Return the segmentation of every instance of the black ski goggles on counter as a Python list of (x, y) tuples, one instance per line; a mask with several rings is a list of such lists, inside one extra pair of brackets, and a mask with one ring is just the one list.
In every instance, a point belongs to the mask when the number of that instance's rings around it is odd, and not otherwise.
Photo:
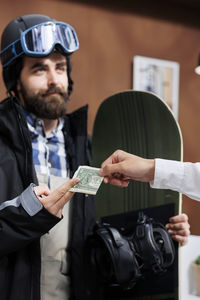
[(77, 36), (75, 31), (72, 26), (66, 23), (60, 22), (45, 22), (32, 27), (21, 33), (20, 39), (12, 43), (0, 52), (3, 67), (7, 66), (14, 60), (18, 57), (24, 54), (31, 57), (44, 57), (49, 55), (57, 44), (65, 54), (70, 54), (79, 49), (79, 44)]
[(125, 289), (132, 289), (138, 281), (148, 275), (155, 274), (162, 274), (173, 264), (175, 256), (175, 251), (173, 241), (165, 228), (161, 223), (157, 223), (142, 212), (139, 212), (137, 223), (130, 234), (125, 235), (107, 224), (97, 224), (94, 229), (94, 233), (89, 240), (89, 251), (90, 263), (93, 269), (97, 273), (104, 284), (111, 286), (119, 286)]

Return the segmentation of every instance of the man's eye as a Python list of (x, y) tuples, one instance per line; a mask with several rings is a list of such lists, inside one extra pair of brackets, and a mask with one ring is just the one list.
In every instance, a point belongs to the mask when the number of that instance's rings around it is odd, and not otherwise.
[(66, 70), (66, 65), (59, 65), (61, 66), (57, 66), (57, 70), (63, 72), (67, 71)]
[(44, 71), (44, 68), (37, 68), (39, 69), (35, 69), (34, 72), (36, 73), (40, 73)]
[(33, 74), (39, 74), (44, 72), (45, 70), (46, 69), (42, 66), (38, 66), (32, 69)]

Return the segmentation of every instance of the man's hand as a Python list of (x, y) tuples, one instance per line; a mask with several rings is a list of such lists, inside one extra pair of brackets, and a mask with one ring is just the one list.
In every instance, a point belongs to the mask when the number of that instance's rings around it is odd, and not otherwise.
[(168, 224), (166, 224), (166, 227), (171, 235), (173, 239), (180, 243), (181, 246), (185, 245), (187, 243), (188, 237), (190, 234), (190, 225), (188, 222), (188, 216), (185, 214), (181, 214), (170, 218)]
[(70, 180), (63, 184), (58, 188), (52, 192), (50, 192), (49, 188), (46, 186), (40, 186), (34, 187), (34, 191), (36, 195), (45, 208), (52, 214), (60, 218), (62, 217), (62, 210), (64, 206), (72, 197), (74, 193), (69, 191), (72, 187), (80, 181), (80, 179), (76, 178), (74, 178)]
[(145, 159), (138, 156), (133, 155), (121, 150), (117, 150), (107, 159), (102, 163), (100, 172), (99, 173), (100, 176), (104, 176), (104, 182), (123, 187), (127, 187), (129, 183), (129, 179), (140, 181), (147, 182), (153, 181), (154, 177), (155, 165), (155, 161), (152, 159)]

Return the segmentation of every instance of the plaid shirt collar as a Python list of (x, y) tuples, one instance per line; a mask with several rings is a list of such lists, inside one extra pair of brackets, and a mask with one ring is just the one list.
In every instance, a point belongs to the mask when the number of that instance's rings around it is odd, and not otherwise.
[(37, 174), (38, 173), (47, 175), (47, 184), (49, 184), (50, 175), (67, 178), (68, 173), (67, 158), (66, 154), (64, 136), (62, 131), (64, 124), (64, 118), (60, 119), (57, 127), (47, 136), (45, 135), (44, 124), (43, 120), (39, 119), (34, 114), (27, 112), (24, 108), (24, 113), (26, 118), (28, 127), (31, 135), (32, 141), (33, 156), (33, 160)]
[[(43, 120), (42, 120), (34, 115), (35, 114), (31, 113), (24, 109), (24, 114), (27, 121), (28, 126), (29, 130), (30, 131), (32, 136), (38, 136), (39, 134), (45, 137), (46, 135), (45, 136), (44, 124)], [(64, 123), (64, 118), (61, 118), (59, 121), (57, 127), (46, 137), (49, 139), (55, 136), (63, 129)]]

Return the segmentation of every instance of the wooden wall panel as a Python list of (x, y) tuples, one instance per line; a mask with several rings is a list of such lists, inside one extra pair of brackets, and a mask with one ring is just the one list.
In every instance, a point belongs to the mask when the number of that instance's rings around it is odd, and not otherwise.
[[(56, 19), (67, 22), (75, 27), (80, 41), (80, 50), (73, 55), (72, 64), (73, 68), (72, 75), (75, 84), (69, 107), (69, 112), (85, 104), (89, 103), (89, 133), (91, 133), (96, 112), (101, 102), (107, 97), (114, 93), (132, 88), (132, 62), (134, 54), (180, 62), (180, 89), (179, 120), (183, 135), (184, 145), (184, 161), (200, 161), (200, 138), (199, 134), (200, 124), (200, 78), (194, 73), (194, 69), (200, 49), (200, 27), (189, 22), (187, 14), (178, 19), (179, 10), (173, 10), (173, 6), (169, 7), (174, 19), (160, 16), (158, 7), (155, 14), (148, 14), (148, 9), (142, 14), (132, 10), (116, 8), (114, 3), (108, 9), (106, 5), (98, 6), (91, 6), (92, 1), (84, 3), (74, 1), (44, 0), (40, 1), (36, 0), (9, 0), (1, 2), (0, 19), (0, 34), (7, 22), (18, 16), (27, 13), (41, 13), (49, 15)], [(183, 210), (189, 214), (193, 234), (200, 234), (199, 218), (200, 214), (200, 203), (184, 197)], [(5, 91), (1, 78), (0, 85), (0, 97), (5, 98)]]

